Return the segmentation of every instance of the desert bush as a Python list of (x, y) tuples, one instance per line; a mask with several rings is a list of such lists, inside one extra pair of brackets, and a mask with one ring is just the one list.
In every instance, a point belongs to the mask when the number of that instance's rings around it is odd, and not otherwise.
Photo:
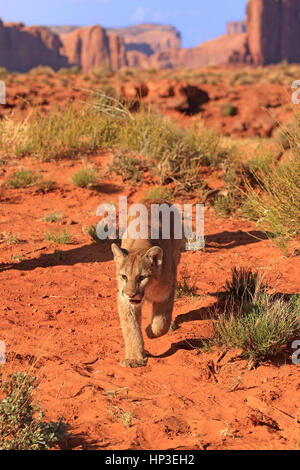
[(66, 88), (69, 84), (69, 80), (65, 78), (60, 78), (59, 81), (62, 87)]
[(227, 158), (227, 151), (221, 146), (220, 137), (213, 131), (205, 128), (199, 131), (193, 129), (183, 132), (178, 131), (175, 127), (171, 133), (172, 127), (169, 131), (170, 145), (162, 148), (157, 157), (157, 170), (161, 183), (165, 184), (169, 182), (174, 182), (185, 191), (197, 189), (200, 183), (199, 178), (199, 174), (203, 165), (212, 166), (219, 164), (225, 158)]
[(72, 157), (81, 152), (93, 151), (96, 147), (96, 114), (91, 109), (89, 113), (85, 110), (77, 110), (74, 104), (72, 104), (63, 111), (56, 109), (47, 116), (36, 113), (31, 121), (29, 122), (24, 130), (24, 137), (18, 147), (18, 154), (21, 155), (29, 154), (43, 160), (49, 160), (53, 158), (57, 158)]
[(63, 441), (66, 437), (66, 428), (62, 420), (55, 422), (47, 422), (42, 420), (43, 414), (40, 408), (33, 400), (33, 393), (37, 386), (36, 378), (30, 376), (26, 373), (17, 372), (4, 380), (0, 373), (0, 393), (3, 397), (0, 403), (0, 450), (48, 450)]
[[(99, 244), (101, 244), (105, 247), (106, 246), (108, 247), (107, 243), (109, 244), (116, 240), (114, 240), (109, 238), (102, 239), (98, 237), (97, 232), (97, 225), (92, 225), (88, 226), (83, 226), (82, 229), (83, 233), (89, 235), (92, 240)], [(104, 228), (104, 232), (108, 232), (108, 226), (107, 224)], [(117, 238), (118, 236), (118, 230), (117, 232)]]
[(35, 76), (40, 75), (53, 76), (55, 72), (54, 71), (51, 67), (47, 66), (43, 66), (41, 65), (31, 69), (29, 72), (29, 74)]
[(264, 290), (256, 292), (252, 299), (244, 303), (238, 308), (233, 305), (230, 310), (220, 315), (218, 319), (214, 324), (214, 337), (213, 341), (218, 345), (227, 348), (237, 348), (242, 350), (242, 356), (254, 361), (264, 360), (275, 356), (284, 351), (293, 340), (298, 337), (300, 330), (300, 320), (299, 297), (297, 301), (293, 300), (287, 301), (283, 298), (275, 298)]
[(222, 117), (223, 116), (233, 116), (237, 115), (238, 111), (238, 108), (230, 103), (223, 103), (220, 107)]
[(0, 152), (5, 153), (13, 153), (19, 156), (29, 154), (43, 160), (57, 159), (76, 156), (81, 153), (91, 152), (102, 147), (110, 147), (116, 145), (118, 141), (119, 132), (129, 114), (125, 108), (118, 102), (109, 97), (98, 95), (98, 100), (94, 98), (80, 107), (75, 103), (71, 103), (63, 110), (56, 108), (46, 115), (36, 112), (32, 117), (16, 127), (13, 119), (6, 119), (0, 122)]
[(145, 196), (146, 199), (155, 199), (160, 200), (167, 201), (172, 204), (173, 197), (173, 193), (171, 189), (163, 186), (157, 186), (147, 192)]
[(145, 71), (149, 74), (153, 75), (157, 75), (159, 71), (158, 70), (158, 69), (154, 67), (151, 67), (149, 68)]
[(86, 226), (82, 227), (82, 232), (90, 236), (92, 240), (98, 243), (103, 243), (104, 241), (105, 240), (101, 240), (97, 235), (97, 231), (96, 230), (97, 226), (95, 225), (89, 225), (91, 226)]
[(57, 73), (60, 75), (76, 75), (80, 73), (80, 67), (78, 66), (74, 66), (67, 68), (63, 68), (59, 69)]
[(50, 213), (45, 216), (42, 220), (46, 222), (51, 223), (59, 222), (61, 221), (63, 217), (63, 213), (61, 212), (57, 212), (55, 213)]
[(0, 153), (14, 153), (20, 156), (28, 154), (32, 155), (43, 160), (48, 160), (52, 158), (75, 157), (82, 153), (92, 152), (100, 148), (118, 148), (124, 153), (136, 152), (148, 158), (149, 162), (154, 161), (156, 171), (162, 184), (172, 180), (186, 190), (194, 189), (199, 183), (199, 171), (203, 165), (216, 165), (228, 156), (228, 149), (224, 149), (221, 144), (220, 136), (211, 130), (205, 128), (200, 130), (193, 129), (181, 130), (161, 115), (142, 108), (136, 114), (132, 114), (116, 97), (104, 95), (100, 90), (96, 90), (88, 101), (80, 107), (75, 103), (69, 104), (64, 111), (58, 109), (52, 110), (47, 116), (37, 113), (18, 127), (18, 133), (11, 119), (0, 121)]
[(214, 202), (214, 211), (217, 216), (229, 216), (233, 214), (236, 210), (236, 200), (235, 193), (233, 192), (228, 192), (228, 194), (222, 195), (217, 195), (217, 196)]
[(45, 234), (45, 240), (51, 242), (59, 244), (71, 244), (73, 243), (73, 239), (71, 235), (66, 228), (60, 232), (57, 232), (53, 230), (51, 231), (47, 230)]
[(32, 170), (26, 169), (20, 169), (15, 172), (7, 179), (7, 183), (9, 187), (16, 189), (20, 188), (24, 188), (35, 185), (39, 180), (41, 176)]
[(18, 235), (15, 235), (10, 232), (3, 232), (1, 233), (0, 234), (0, 243), (3, 242), (4, 242), (8, 245), (13, 245), (21, 243)]
[(0, 122), (0, 149), (1, 155), (5, 156), (5, 157), (11, 154), (18, 156), (23, 153), (23, 149), (26, 144), (27, 138), (28, 123), (28, 119), (17, 122), (10, 117), (5, 116)]
[(300, 159), (296, 155), (293, 160), (283, 164), (263, 167), (257, 170), (249, 170), (256, 183), (255, 187), (247, 181), (246, 183), (245, 198), (242, 207), (245, 214), (252, 220), (256, 221), (259, 227), (268, 234), (271, 233), (274, 240), (280, 247), (285, 248), (290, 240), (299, 235), (300, 229)]
[(262, 145), (258, 145), (252, 158), (242, 163), (241, 169), (244, 176), (248, 179), (254, 181), (253, 174), (262, 171), (270, 172), (272, 168), (276, 167), (277, 164), (282, 154), (281, 147), (275, 141), (275, 144), (268, 146)]
[(124, 182), (129, 180), (133, 184), (137, 184), (143, 181), (144, 175), (144, 171), (146, 168), (145, 164), (142, 160), (135, 157), (131, 155), (126, 155), (126, 152), (121, 154), (117, 154), (113, 156), (112, 163), (109, 165), (108, 170), (109, 172), (113, 172), (118, 175), (121, 175)]
[(14, 172), (7, 180), (7, 185), (11, 188), (15, 189), (24, 188), (35, 186), (41, 190), (41, 191), (46, 192), (50, 190), (53, 184), (51, 180), (44, 180), (41, 174), (39, 174), (29, 169), (21, 169)]
[(246, 85), (252, 85), (256, 83), (258, 81), (252, 76), (245, 76), (241, 78), (240, 78), (237, 83), (239, 85), (245, 86)]
[(295, 113), (291, 121), (279, 127), (276, 137), (278, 142), (283, 148), (285, 150), (291, 148), (299, 155), (300, 149), (300, 113)]
[(92, 186), (96, 186), (98, 181), (97, 175), (97, 171), (93, 168), (88, 168), (83, 167), (72, 175), (71, 178), (71, 182), (76, 186), (83, 188), (91, 187)]
[(82, 227), (82, 229), (83, 233), (87, 234), (91, 237), (93, 241), (100, 242), (100, 240), (97, 235), (96, 229), (96, 225), (89, 225), (91, 226), (86, 226)]
[(230, 301), (249, 302), (262, 287), (262, 280), (257, 272), (250, 269), (242, 268), (237, 269), (235, 266), (232, 270), (231, 277), (230, 281), (226, 281), (225, 288), (230, 297)]

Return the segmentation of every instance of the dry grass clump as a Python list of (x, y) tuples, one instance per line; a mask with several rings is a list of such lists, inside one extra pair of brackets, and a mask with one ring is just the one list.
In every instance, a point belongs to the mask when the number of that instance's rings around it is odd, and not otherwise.
[(42, 220), (48, 223), (54, 223), (61, 222), (63, 218), (63, 213), (61, 212), (54, 212), (56, 213), (51, 212), (44, 216)]
[(147, 166), (145, 164), (142, 160), (137, 158), (132, 155), (128, 155), (124, 152), (118, 153), (113, 156), (112, 161), (108, 168), (108, 172), (112, 172), (118, 175), (121, 175), (124, 182), (129, 181), (134, 185), (142, 182), (144, 178), (144, 171), (147, 170)]
[(75, 186), (83, 188), (91, 187), (96, 186), (98, 182), (97, 173), (96, 169), (92, 168), (84, 167), (74, 173), (71, 177), (71, 181)]
[(50, 190), (53, 184), (51, 180), (45, 180), (41, 174), (37, 173), (32, 170), (24, 168), (20, 168), (22, 169), (16, 171), (8, 177), (6, 184), (11, 188), (15, 189), (26, 188), (34, 186), (38, 187), (41, 191), (46, 192)]
[(157, 186), (147, 192), (145, 196), (146, 199), (161, 200), (166, 201), (170, 203), (172, 203), (173, 199), (173, 193), (171, 189), (167, 187), (163, 186)]
[(261, 278), (250, 270), (239, 270), (234, 268), (231, 281), (227, 282), (227, 289), (228, 301), (214, 325), (214, 332), (213, 343), (226, 348), (237, 348), (242, 350), (242, 355), (253, 361), (259, 361), (271, 358), (285, 351), (291, 342), (299, 336), (300, 330), (300, 295), (293, 295), (288, 301), (282, 296), (274, 296), (268, 293), (267, 288), (262, 282)]
[(280, 247), (285, 248), (292, 239), (299, 236), (300, 230), (300, 159), (297, 155), (290, 161), (279, 165), (275, 165), (268, 167), (263, 167), (257, 170), (251, 170), (252, 176), (256, 184), (255, 187), (248, 182), (244, 193), (243, 210), (249, 218), (255, 221), (267, 234), (271, 234), (273, 239)]
[(72, 244), (74, 241), (71, 234), (69, 233), (67, 229), (65, 229), (60, 232), (56, 232), (55, 230), (49, 231), (48, 229), (45, 234), (45, 240), (53, 243), (60, 244)]
[(25, 373), (18, 372), (10, 375), (5, 379), (0, 373), (0, 393), (1, 397), (0, 404), (0, 450), (49, 450), (66, 439), (67, 435), (66, 430), (66, 426), (61, 419), (57, 422), (48, 422), (42, 419), (43, 414), (40, 408), (33, 400), (33, 393), (37, 387), (36, 377), (32, 377)]
[[(149, 164), (154, 166), (162, 184), (172, 180), (186, 190), (191, 190), (199, 185), (199, 171), (203, 165), (215, 165), (228, 156), (228, 152), (221, 145), (220, 137), (213, 131), (207, 129), (195, 130), (197, 129), (182, 130), (161, 115), (142, 108), (139, 112), (132, 114), (126, 106), (118, 99), (111, 95), (105, 95), (98, 89), (89, 100), (80, 106), (76, 103), (69, 104), (63, 111), (59, 109), (52, 110), (46, 115), (35, 113), (16, 128), (11, 118), (4, 119), (0, 124), (0, 155), (14, 154), (18, 156), (31, 155), (42, 160), (76, 157), (103, 148), (118, 148), (123, 153), (137, 152), (148, 160)], [(127, 158), (126, 167), (132, 166), (131, 157), (119, 159), (120, 166)]]

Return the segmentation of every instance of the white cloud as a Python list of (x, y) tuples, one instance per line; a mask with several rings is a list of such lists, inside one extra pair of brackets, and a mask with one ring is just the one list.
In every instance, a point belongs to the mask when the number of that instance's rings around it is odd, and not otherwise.
[(146, 22), (157, 22), (161, 21), (163, 16), (161, 12), (152, 10), (149, 8), (139, 5), (133, 13), (131, 17), (132, 21), (137, 23)]

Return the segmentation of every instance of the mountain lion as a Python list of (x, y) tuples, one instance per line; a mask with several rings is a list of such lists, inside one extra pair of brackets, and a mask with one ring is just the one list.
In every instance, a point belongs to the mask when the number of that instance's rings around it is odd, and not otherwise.
[[(177, 266), (179, 262), (183, 244), (181, 239), (174, 239), (174, 215), (173, 208), (170, 212), (170, 239), (162, 239), (162, 217), (160, 212), (158, 229), (159, 233), (158, 239), (131, 239), (127, 231), (127, 237), (122, 239), (121, 247), (113, 243), (112, 247), (116, 268), (119, 292), (118, 293), (118, 305), (120, 321), (125, 343), (126, 357), (120, 362), (123, 367), (137, 367), (146, 365), (147, 359), (144, 349), (144, 343), (141, 328), (141, 308), (144, 301), (152, 303), (152, 322), (146, 329), (146, 333), (149, 338), (155, 338), (167, 333), (171, 324), (175, 290)], [(142, 201), (148, 211), (146, 226), (151, 230), (151, 218), (149, 212), (152, 204), (167, 204), (163, 201)], [(133, 219), (128, 218), (129, 222)]]

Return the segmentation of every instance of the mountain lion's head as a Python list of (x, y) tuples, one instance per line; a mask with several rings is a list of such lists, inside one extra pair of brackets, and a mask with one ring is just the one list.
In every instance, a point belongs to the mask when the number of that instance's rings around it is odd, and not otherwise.
[(120, 248), (115, 244), (112, 244), (112, 250), (117, 269), (117, 276), (120, 295), (122, 295), (126, 301), (133, 305), (140, 305), (145, 295), (145, 289), (150, 287), (156, 277), (160, 274), (163, 256), (163, 250), (158, 246), (154, 246), (147, 251), (143, 250), (137, 252), (131, 253), (124, 249)]

